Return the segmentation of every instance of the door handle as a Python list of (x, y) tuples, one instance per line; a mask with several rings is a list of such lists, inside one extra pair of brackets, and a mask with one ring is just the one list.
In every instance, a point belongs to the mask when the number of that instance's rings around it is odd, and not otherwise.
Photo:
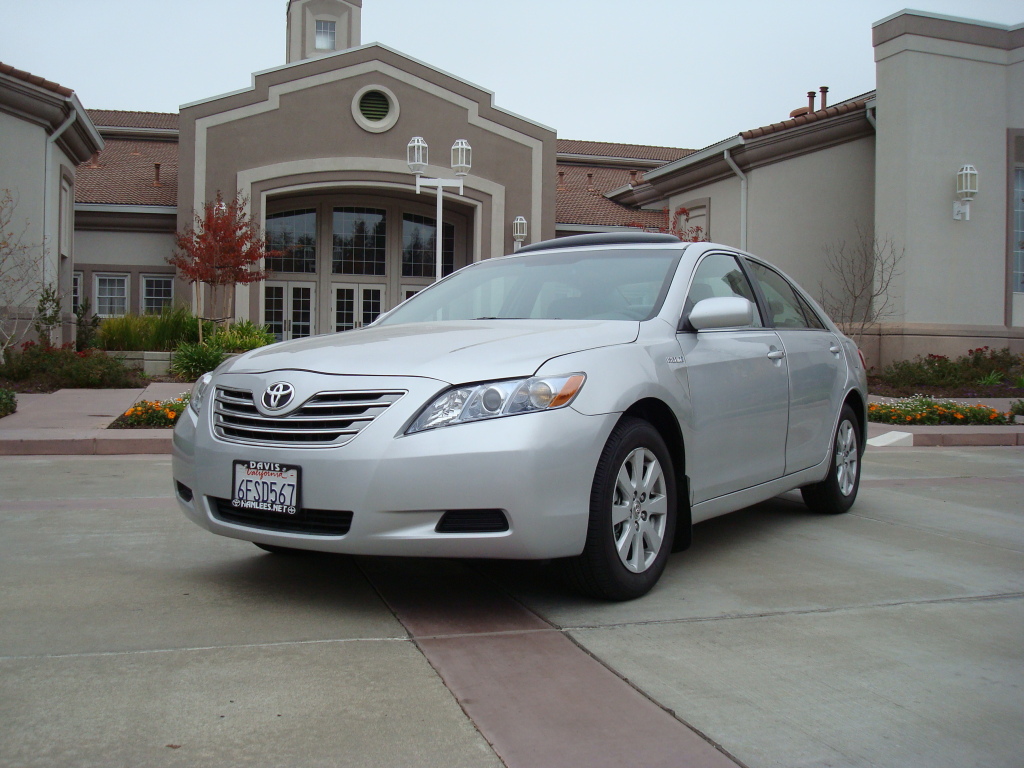
[(841, 352), (841, 348), (836, 344), (832, 344), (829, 348), (829, 351), (833, 354), (838, 356)]
[(785, 357), (785, 353), (780, 350), (771, 350), (767, 355), (768, 359), (775, 360), (780, 360)]

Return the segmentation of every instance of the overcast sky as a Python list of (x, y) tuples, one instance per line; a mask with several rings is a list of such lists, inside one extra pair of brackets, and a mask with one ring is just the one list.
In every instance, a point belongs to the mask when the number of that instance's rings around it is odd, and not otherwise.
[[(379, 42), (495, 93), (495, 105), (553, 128), (564, 138), (699, 148), (751, 128), (787, 118), (790, 111), (806, 104), (806, 91), (829, 85), (831, 103), (858, 95), (874, 88), (871, 24), (903, 8), (899, 0), (722, 0), (698, 3), (687, 0), (433, 0), (363, 0), (362, 42)], [(0, 0), (0, 61), (73, 88), (86, 108), (174, 112), (183, 104), (250, 86), (252, 73), (285, 63), (285, 0)], [(1011, 25), (1024, 24), (1024, 0), (916, 0), (915, 9)]]

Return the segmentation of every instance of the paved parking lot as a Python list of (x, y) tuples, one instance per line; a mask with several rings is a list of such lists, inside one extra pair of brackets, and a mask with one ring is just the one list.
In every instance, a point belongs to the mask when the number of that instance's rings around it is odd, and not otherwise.
[(279, 558), (243, 542), (214, 537), (187, 522), (170, 499), (168, 456), (6, 457), (0, 465), (0, 766), (269, 765), (296, 766), (502, 766), (613, 765), (804, 766), (1020, 766), (1024, 739), (1024, 448), (908, 449), (874, 450), (867, 458), (860, 500), (849, 515), (817, 518), (790, 496), (697, 526), (692, 550), (674, 556), (660, 585), (644, 600), (611, 605), (578, 598), (561, 587), (550, 565), (332, 557)]

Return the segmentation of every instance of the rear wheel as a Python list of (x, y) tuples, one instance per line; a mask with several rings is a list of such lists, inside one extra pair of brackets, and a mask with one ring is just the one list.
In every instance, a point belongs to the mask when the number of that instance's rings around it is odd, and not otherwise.
[(844, 405), (834, 437), (830, 459), (829, 473), (823, 481), (801, 488), (801, 493), (806, 504), (813, 511), (825, 514), (838, 514), (847, 512), (852, 506), (856, 498), (859, 486), (861, 464), (860, 459), (861, 436), (858, 421), (850, 405)]
[(676, 490), (675, 475), (670, 454), (661, 436), (648, 422), (634, 418), (625, 418), (617, 425), (608, 440), (598, 463), (592, 488), (587, 540), (582, 554), (565, 562), (568, 577), (577, 589), (592, 596), (610, 600), (630, 600), (646, 594), (658, 580), (664, 570), (672, 545), (676, 522)]

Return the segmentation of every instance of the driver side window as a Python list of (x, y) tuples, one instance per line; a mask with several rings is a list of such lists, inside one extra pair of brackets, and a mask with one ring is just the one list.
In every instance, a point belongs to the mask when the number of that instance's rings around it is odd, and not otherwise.
[(757, 327), (763, 326), (751, 286), (735, 257), (720, 253), (713, 253), (706, 256), (698, 266), (691, 284), (684, 310), (686, 316), (698, 302), (704, 299), (718, 297), (739, 297), (749, 300), (754, 306), (752, 326)]

